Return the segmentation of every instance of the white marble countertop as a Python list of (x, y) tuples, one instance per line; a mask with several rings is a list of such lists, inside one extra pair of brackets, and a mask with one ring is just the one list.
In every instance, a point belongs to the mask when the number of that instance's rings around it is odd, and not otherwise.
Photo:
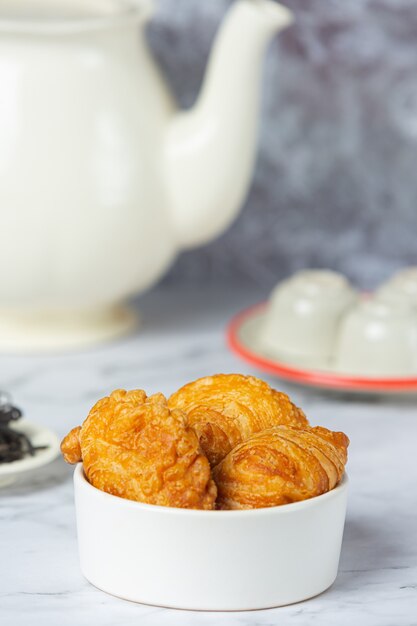
[[(277, 383), (277, 387), (286, 391), (303, 407), (312, 421), (334, 429), (343, 429), (351, 438), (350, 459), (348, 469), (351, 479), (348, 515), (338, 578), (332, 588), (317, 598), (290, 607), (243, 613), (201, 613), (169, 610), (133, 604), (107, 595), (92, 587), (81, 575), (78, 562), (71, 475), (73, 471), (60, 459), (0, 493), (0, 623), (5, 626), (25, 626), (32, 624), (46, 626), (143, 624), (147, 626), (192, 626), (215, 624), (219, 626), (266, 626), (278, 624), (334, 626), (417, 626), (417, 399), (371, 399), (332, 395)], [(255, 295), (231, 290), (195, 293), (165, 288), (150, 294), (139, 301), (143, 316), (142, 328), (134, 337), (87, 352), (55, 357), (0, 357), (0, 387), (12, 393), (15, 402), (24, 408), (28, 418), (54, 429), (60, 437), (82, 420), (95, 400), (116, 387), (142, 387), (151, 393), (160, 390), (168, 394), (187, 381), (209, 373), (238, 371), (256, 373), (229, 353), (224, 342), (225, 320), (243, 305), (252, 304)]]

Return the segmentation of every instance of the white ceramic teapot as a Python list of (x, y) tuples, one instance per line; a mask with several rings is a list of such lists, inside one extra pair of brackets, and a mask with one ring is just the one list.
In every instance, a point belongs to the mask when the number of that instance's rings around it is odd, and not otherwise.
[(148, 50), (143, 30), (152, 10), (149, 0), (0, 0), (0, 227), (2, 235), (0, 250), (0, 348), (14, 350), (71, 347), (117, 335), (130, 327), (133, 318), (117, 305), (154, 283), (168, 267), (180, 249), (203, 244), (222, 232), (236, 216), (249, 186), (254, 161), (261, 71), (265, 47), (274, 33), (291, 22), (290, 11), (271, 0), (239, 0), (231, 7), (215, 43), (201, 94), (192, 110), (179, 112)]

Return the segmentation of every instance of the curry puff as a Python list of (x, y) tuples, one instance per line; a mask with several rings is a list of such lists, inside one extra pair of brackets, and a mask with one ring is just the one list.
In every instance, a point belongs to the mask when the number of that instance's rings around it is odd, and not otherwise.
[(87, 479), (94, 487), (114, 495), (150, 504), (193, 509), (214, 509), (217, 490), (210, 473), (210, 466), (206, 457), (201, 453), (197, 436), (187, 423), (186, 415), (179, 410), (170, 410), (163, 394), (156, 394), (148, 398), (143, 390), (129, 391), (118, 390), (97, 402), (82, 425), (72, 430), (62, 442), (61, 449), (66, 461), (73, 464), (82, 461)]
[(214, 470), (213, 474), (218, 488), (218, 509), (245, 509), (270, 507), (308, 499), (322, 494), (334, 488), (343, 476), (349, 440), (344, 433), (331, 431), (321, 427), (313, 427), (297, 428), (289, 426), (278, 426), (261, 432), (234, 448)]
[(276, 425), (307, 426), (308, 422), (302, 410), (295, 406), (286, 394), (273, 389), (265, 382), (254, 377), (237, 374), (218, 374), (199, 379), (184, 386), (169, 398), (169, 408), (178, 408), (187, 413), (189, 423), (197, 434), (202, 449), (212, 466), (216, 465), (236, 446), (258, 432)]

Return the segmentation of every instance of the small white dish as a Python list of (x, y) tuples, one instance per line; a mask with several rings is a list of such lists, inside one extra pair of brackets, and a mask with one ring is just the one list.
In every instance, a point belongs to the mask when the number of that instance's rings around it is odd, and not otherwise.
[(96, 489), (85, 478), (83, 467), (79, 463), (74, 474), (76, 514), (81, 568), (86, 579), (103, 591), (127, 600), (172, 608), (196, 610), (245, 610), (269, 608), (298, 602), (315, 596), (331, 586), (337, 574), (346, 510), (348, 481), (346, 476), (334, 490), (315, 498), (278, 507), (240, 511), (204, 511), (154, 506), (123, 499)]
[(20, 475), (45, 465), (51, 462), (58, 456), (60, 449), (60, 443), (58, 438), (53, 432), (46, 428), (37, 425), (25, 419), (21, 419), (13, 425), (13, 429), (26, 435), (30, 440), (34, 447), (41, 446), (48, 446), (44, 449), (36, 451), (34, 456), (27, 455), (23, 459), (7, 463), (0, 463), (0, 488), (12, 484)]

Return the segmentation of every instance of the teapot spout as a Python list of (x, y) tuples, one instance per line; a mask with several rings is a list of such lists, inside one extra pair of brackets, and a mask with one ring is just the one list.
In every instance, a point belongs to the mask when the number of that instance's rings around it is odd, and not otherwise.
[(185, 247), (191, 247), (205, 243), (225, 230), (236, 216), (248, 191), (256, 153), (257, 134), (262, 64), (267, 45), (274, 34), (291, 23), (292, 16), (289, 10), (271, 0), (238, 0), (230, 9), (216, 39), (200, 95), (192, 110), (177, 112), (169, 125), (166, 146), (167, 178), (174, 224), (179, 244)]

